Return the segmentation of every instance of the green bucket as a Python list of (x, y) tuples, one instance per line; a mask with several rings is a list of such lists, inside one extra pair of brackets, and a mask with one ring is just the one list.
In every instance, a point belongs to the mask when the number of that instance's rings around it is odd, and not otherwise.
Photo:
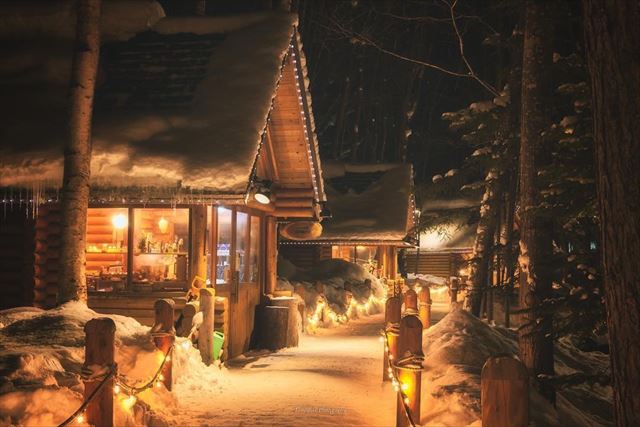
[(224, 335), (223, 333), (218, 331), (214, 331), (213, 348), (214, 361), (220, 359), (220, 355), (223, 347), (224, 339)]

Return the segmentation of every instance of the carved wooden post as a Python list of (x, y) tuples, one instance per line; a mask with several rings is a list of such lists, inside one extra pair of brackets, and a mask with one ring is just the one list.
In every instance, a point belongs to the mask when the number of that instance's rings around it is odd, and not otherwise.
[[(114, 366), (115, 347), (114, 342), (116, 326), (113, 320), (109, 318), (96, 318), (87, 322), (84, 329), (86, 334), (85, 343), (85, 358), (84, 367), (87, 368), (93, 365), (106, 366)], [(86, 411), (87, 423), (93, 425), (111, 427), (114, 425), (113, 408), (113, 390), (114, 382), (113, 377), (106, 381), (102, 388), (88, 405)], [(102, 381), (100, 380), (85, 381), (84, 396), (85, 400), (99, 385)]]
[(489, 358), (484, 365), (481, 374), (482, 427), (525, 427), (529, 425), (529, 393), (528, 388), (529, 384), (528, 373), (523, 363), (511, 356), (498, 356)]
[(389, 374), (389, 370), (388, 355), (390, 354), (392, 359), (396, 360), (398, 355), (397, 350), (399, 327), (401, 316), (401, 302), (400, 297), (394, 296), (387, 299), (385, 305), (385, 331), (387, 339), (383, 355), (383, 381), (390, 381)]
[[(171, 299), (159, 299), (154, 303), (155, 321), (152, 331), (152, 335), (155, 345), (163, 354), (167, 354), (174, 343), (176, 332), (174, 326), (174, 308), (175, 302)], [(163, 383), (170, 392), (172, 388), (172, 362), (169, 356), (164, 365), (161, 373), (163, 377)]]
[(205, 364), (210, 365), (214, 360), (214, 327), (215, 305), (215, 290), (212, 288), (203, 288), (200, 292), (200, 309), (203, 313), (203, 321), (199, 331), (198, 340), (198, 346), (202, 359)]
[(182, 320), (180, 326), (180, 336), (187, 337), (191, 331), (193, 324), (193, 319), (199, 310), (199, 301), (192, 301), (185, 304), (185, 306), (182, 311), (183, 315)]
[(405, 314), (418, 314), (418, 297), (416, 293), (413, 289), (409, 289), (404, 295), (404, 310)]
[(411, 425), (404, 406), (406, 404), (414, 424), (420, 424), (420, 418), (421, 380), (422, 364), (424, 357), (422, 350), (422, 323), (417, 315), (405, 315), (400, 322), (400, 333), (398, 343), (398, 357), (395, 363), (400, 388), (405, 397), (398, 393), (396, 427), (403, 427)]
[(422, 322), (425, 329), (430, 327), (431, 319), (431, 306), (432, 304), (430, 296), (430, 288), (427, 286), (423, 286), (420, 291), (418, 296), (419, 302), (419, 316)]

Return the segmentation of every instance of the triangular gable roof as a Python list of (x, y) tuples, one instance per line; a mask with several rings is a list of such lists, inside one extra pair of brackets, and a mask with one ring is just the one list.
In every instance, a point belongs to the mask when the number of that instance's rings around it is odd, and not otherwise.
[[(150, 187), (202, 193), (241, 195), (246, 193), (267, 124), (267, 120), (285, 59), (294, 45), (298, 47), (296, 15), (275, 13), (229, 18), (164, 18), (154, 25), (151, 30), (126, 41), (104, 46), (99, 80), (104, 80), (97, 94), (94, 122), (94, 145), (92, 163), (93, 188), (108, 187)], [(62, 148), (65, 135), (64, 94), (68, 80), (60, 78), (44, 90), (37, 84), (21, 88), (24, 102), (17, 105), (2, 101), (10, 120), (0, 128), (3, 143), (0, 149), (0, 186), (59, 186), (62, 169)], [(46, 69), (57, 62), (59, 73), (69, 72), (70, 49), (61, 49), (58, 42), (48, 53), (56, 58), (40, 58), (39, 65)], [(317, 154), (317, 141), (310, 127), (309, 150)], [(319, 160), (309, 158), (318, 163), (312, 167), (320, 172)]]

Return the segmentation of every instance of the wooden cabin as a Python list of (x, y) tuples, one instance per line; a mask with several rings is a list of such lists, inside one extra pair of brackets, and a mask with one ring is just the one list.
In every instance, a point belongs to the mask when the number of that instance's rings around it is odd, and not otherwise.
[(420, 233), (418, 246), (408, 250), (406, 256), (407, 272), (440, 277), (448, 280), (453, 276), (461, 277), (466, 280), (468, 273), (467, 261), (471, 258), (476, 235), (476, 229), (477, 223), (473, 221), (477, 215), (479, 208), (479, 201), (474, 199), (430, 199), (423, 203), (422, 215), (431, 217), (427, 222), (435, 225)]
[(412, 166), (404, 164), (350, 164), (325, 162), (324, 174), (326, 189), (331, 216), (322, 222), (323, 229), (322, 235), (316, 238), (297, 241), (285, 239), (280, 240), (280, 255), (300, 268), (308, 268), (320, 259), (341, 259), (360, 264), (379, 277), (396, 278), (399, 273), (398, 254), (399, 249), (413, 247), (416, 241), (414, 233), (415, 219), (415, 208)]
[[(151, 325), (155, 298), (174, 298), (178, 310), (185, 304), (185, 292), (195, 280), (214, 288), (224, 310), (227, 357), (234, 357), (249, 349), (256, 307), (276, 286), (277, 224), (294, 220), (319, 221), (320, 205), (326, 200), (308, 87), (308, 79), (295, 14), (265, 13), (238, 17), (162, 18), (132, 34), (119, 34), (103, 40), (93, 126), (92, 184), (86, 239), (86, 272), (90, 307), (99, 312), (131, 316)], [(15, 41), (17, 49), (2, 61), (13, 66), (0, 70), (0, 94), (6, 119), (1, 126), (0, 165), (1, 210), (0, 215), (0, 308), (31, 304), (45, 308), (56, 305), (60, 226), (59, 190), (61, 185), (62, 161), (72, 40), (56, 33), (48, 35), (46, 26), (36, 39)]]

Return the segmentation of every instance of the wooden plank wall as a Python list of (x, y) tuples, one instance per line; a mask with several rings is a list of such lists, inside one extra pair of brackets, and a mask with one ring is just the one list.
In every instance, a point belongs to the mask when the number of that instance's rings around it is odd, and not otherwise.
[(420, 252), (418, 260), (416, 253), (407, 253), (406, 260), (407, 268), (409, 273), (428, 274), (448, 278), (456, 273), (453, 270), (454, 258), (454, 254), (445, 252)]
[[(311, 268), (320, 258), (319, 254), (320, 250), (323, 246), (311, 245), (280, 245), (279, 250), (279, 254), (299, 268), (306, 269)], [(331, 257), (331, 246), (325, 246), (329, 248), (329, 260)]]
[(3, 206), (0, 212), (0, 309), (33, 305), (33, 291), (35, 234), (34, 221), (25, 209), (14, 208), (12, 209), (8, 206)]

